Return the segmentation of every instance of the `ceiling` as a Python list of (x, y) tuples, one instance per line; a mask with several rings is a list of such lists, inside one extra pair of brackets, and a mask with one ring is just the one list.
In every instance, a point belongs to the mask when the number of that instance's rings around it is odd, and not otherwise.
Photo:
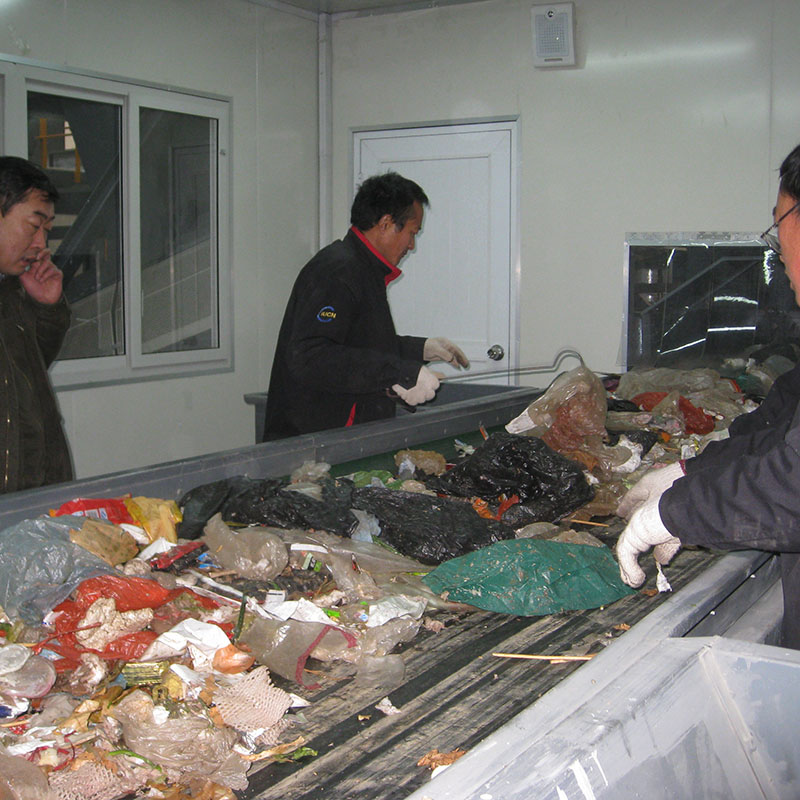
[(275, 3), (268, 0), (250, 0), (259, 4), (281, 6), (285, 7), (289, 6), (305, 12), (310, 12), (315, 14), (326, 13), (334, 15), (343, 14), (365, 15), (397, 12), (451, 5), (456, 5), (481, 1), (479, 0), (279, 0)]

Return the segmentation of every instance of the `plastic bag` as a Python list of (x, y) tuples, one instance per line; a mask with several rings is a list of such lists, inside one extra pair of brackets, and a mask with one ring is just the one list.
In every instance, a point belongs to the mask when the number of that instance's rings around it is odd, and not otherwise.
[(267, 666), (271, 673), (275, 673), (308, 689), (320, 688), (317, 682), (308, 683), (305, 671), (306, 662), (316, 647), (325, 636), (343, 637), (348, 648), (357, 647), (357, 640), (353, 634), (342, 629), (314, 622), (303, 622), (291, 619), (284, 621), (259, 618), (241, 635), (240, 640), (248, 645), (258, 662)]
[[(501, 522), (479, 518), (470, 505), (450, 498), (370, 487), (353, 490), (353, 506), (374, 513), (381, 525), (381, 538), (402, 553), (424, 563), (434, 564), (503, 539), (513, 538), (514, 530)], [(446, 481), (444, 476), (431, 480)]]
[(214, 560), (223, 568), (235, 570), (239, 576), (251, 579), (268, 581), (280, 574), (288, 563), (288, 554), (285, 546), (277, 534), (266, 528), (260, 527), (247, 528), (233, 531), (223, 522), (220, 514), (215, 514), (206, 525), (204, 539)]
[(246, 773), (248, 764), (231, 751), (239, 736), (230, 727), (218, 728), (206, 717), (194, 716), (171, 717), (158, 724), (154, 716), (154, 704), (151, 698), (140, 690), (135, 690), (115, 705), (109, 713), (121, 723), (125, 744), (129, 749), (174, 773), (178, 780), (195, 777), (213, 780), (236, 790), (241, 790), (247, 787)]
[(588, 368), (582, 366), (556, 377), (543, 395), (538, 398), (520, 415), (506, 425), (506, 430), (510, 433), (542, 437), (549, 433), (553, 441), (547, 443), (555, 449), (576, 449), (588, 435), (601, 436), (605, 433), (604, 422), (607, 409), (606, 392), (599, 378)]
[(503, 515), (503, 521), (517, 528), (522, 518), (524, 524), (537, 521), (554, 521), (573, 511), (592, 499), (593, 493), (580, 466), (554, 451), (540, 439), (499, 432), (493, 434), (470, 456), (441, 477), (429, 480), (426, 485), (440, 492), (467, 497), (477, 496), (492, 501), (503, 495), (509, 497), (516, 493), (522, 502), (510, 507)]
[(139, 496), (125, 499), (125, 505), (136, 522), (143, 527), (151, 542), (163, 538), (172, 543), (177, 543), (177, 533), (176, 526), (182, 519), (181, 511), (174, 501)]
[(615, 391), (617, 397), (630, 400), (639, 394), (652, 391), (676, 391), (686, 396), (692, 393), (712, 389), (718, 386), (721, 381), (719, 373), (711, 369), (702, 368), (690, 370), (682, 370), (667, 368), (655, 368), (651, 369), (635, 369), (623, 374)]
[(439, 593), (447, 593), (448, 599), (461, 601), (489, 611), (527, 616), (552, 614), (567, 610), (595, 608), (609, 604), (634, 592), (620, 580), (618, 565), (607, 548), (532, 539), (522, 539), (495, 544), (482, 550), (444, 563), (424, 578), (425, 583)]
[(704, 413), (702, 409), (695, 407), (684, 397), (674, 391), (669, 393), (663, 392), (648, 392), (634, 396), (633, 401), (643, 409), (656, 415), (670, 416), (682, 421), (683, 430), (689, 434), (707, 434), (714, 430), (715, 423), (714, 418)]
[(321, 483), (321, 500), (291, 489), (284, 479), (254, 479), (238, 476), (195, 488), (181, 498), (179, 503), (186, 517), (186, 523), (179, 527), (181, 536), (198, 537), (197, 526), (203, 526), (218, 511), (225, 522), (271, 526), (282, 528), (310, 528), (326, 530), (345, 536), (358, 523), (350, 511), (350, 495), (352, 483), (323, 479)]
[(1, 745), (0, 748), (0, 797), (4, 800), (57, 800), (57, 796), (50, 790), (45, 772), (37, 766), (28, 762), (25, 758), (5, 754)]
[(50, 510), (50, 516), (63, 516), (67, 515), (82, 516), (103, 520), (118, 525), (122, 523), (131, 524), (135, 522), (125, 503), (125, 498), (77, 498), (63, 504), (56, 510)]
[(0, 532), (0, 604), (11, 619), (18, 617), (31, 626), (41, 624), (44, 615), (64, 599), (85, 579), (114, 572), (106, 562), (70, 541), (70, 530), (80, 528), (84, 521), (83, 517), (62, 516), (55, 518), (45, 517), (23, 521)]

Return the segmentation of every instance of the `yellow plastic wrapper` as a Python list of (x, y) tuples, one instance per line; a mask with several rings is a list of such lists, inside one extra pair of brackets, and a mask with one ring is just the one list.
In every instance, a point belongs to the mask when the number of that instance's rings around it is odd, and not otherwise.
[(124, 502), (129, 512), (136, 522), (142, 526), (152, 543), (162, 537), (173, 544), (177, 542), (176, 524), (182, 520), (182, 515), (175, 501), (169, 501), (161, 499), (139, 496), (131, 498), (125, 498)]

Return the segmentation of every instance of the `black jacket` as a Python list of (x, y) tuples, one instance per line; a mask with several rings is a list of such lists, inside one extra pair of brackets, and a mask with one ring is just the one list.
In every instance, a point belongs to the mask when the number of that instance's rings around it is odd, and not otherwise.
[(0, 492), (10, 492), (73, 479), (73, 475), (68, 447), (56, 401), (47, 370), (57, 355), (69, 326), (70, 311), (64, 299), (53, 305), (38, 304), (29, 297), (16, 277), (7, 277), (0, 281)]
[(738, 418), (730, 425), (730, 439), (710, 444), (698, 457), (686, 461), (687, 474), (661, 496), (659, 510), (665, 526), (684, 543), (723, 549), (758, 549), (780, 553), (785, 603), (783, 645), (800, 648), (800, 549), (800, 369), (799, 365), (778, 379), (759, 408)]
[(350, 229), (345, 238), (324, 248), (306, 264), (296, 279), (279, 333), (268, 392), (264, 439), (268, 440), (391, 417), (395, 414), (395, 401), (386, 394), (393, 384), (413, 386), (423, 362), (424, 337), (397, 336), (387, 300), (386, 284), (393, 271)]

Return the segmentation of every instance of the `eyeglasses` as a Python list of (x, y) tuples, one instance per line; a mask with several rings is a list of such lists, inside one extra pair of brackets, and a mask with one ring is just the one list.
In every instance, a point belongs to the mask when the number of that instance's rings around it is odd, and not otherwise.
[[(781, 246), (777, 233), (780, 222), (800, 207), (800, 200), (787, 211), (766, 230), (759, 237), (765, 244), (779, 256), (781, 255)], [(771, 232), (775, 229), (775, 233)]]

